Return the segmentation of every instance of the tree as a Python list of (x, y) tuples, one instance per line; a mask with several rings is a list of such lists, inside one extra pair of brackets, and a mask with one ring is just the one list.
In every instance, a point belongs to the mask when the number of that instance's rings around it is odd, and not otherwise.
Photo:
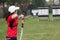
[(38, 7), (45, 6), (45, 0), (35, 0), (35, 5)]

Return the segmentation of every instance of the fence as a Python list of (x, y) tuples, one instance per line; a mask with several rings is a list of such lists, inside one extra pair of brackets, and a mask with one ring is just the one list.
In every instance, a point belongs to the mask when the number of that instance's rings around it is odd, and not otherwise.
[[(32, 13), (33, 15), (44, 16), (48, 16), (49, 14), (49, 8), (47, 7), (41, 7), (38, 9), (32, 9)], [(60, 16), (60, 7), (52, 7), (52, 15), (55, 16)]]

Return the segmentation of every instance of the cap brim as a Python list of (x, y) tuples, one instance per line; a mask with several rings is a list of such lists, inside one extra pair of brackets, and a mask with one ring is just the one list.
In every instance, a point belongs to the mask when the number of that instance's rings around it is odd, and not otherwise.
[(16, 7), (16, 10), (19, 10), (19, 7)]

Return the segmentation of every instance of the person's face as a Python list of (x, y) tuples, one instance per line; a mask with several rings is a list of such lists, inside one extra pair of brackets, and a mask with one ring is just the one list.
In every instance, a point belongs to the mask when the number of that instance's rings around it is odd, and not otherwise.
[(17, 15), (17, 10), (15, 12)]

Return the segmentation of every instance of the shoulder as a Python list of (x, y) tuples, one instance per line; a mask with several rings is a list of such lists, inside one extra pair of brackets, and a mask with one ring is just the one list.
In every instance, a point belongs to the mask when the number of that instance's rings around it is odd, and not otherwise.
[(11, 21), (12, 20), (12, 16), (10, 14), (7, 19), (7, 21)]

